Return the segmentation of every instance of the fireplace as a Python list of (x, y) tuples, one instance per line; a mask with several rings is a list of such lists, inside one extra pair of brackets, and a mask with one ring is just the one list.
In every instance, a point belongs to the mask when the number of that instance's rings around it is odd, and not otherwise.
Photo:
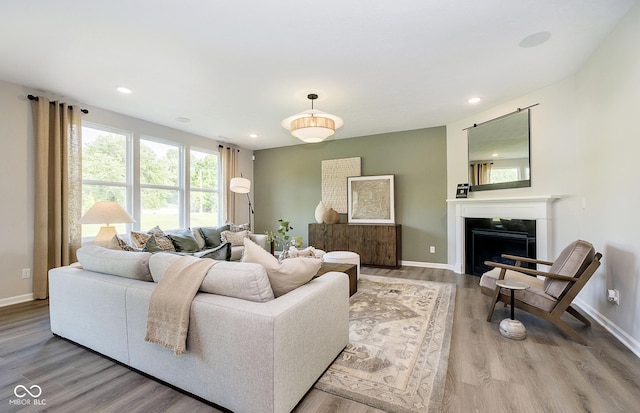
[(502, 258), (501, 254), (508, 254), (536, 259), (536, 220), (485, 218), (465, 218), (466, 251), (465, 258), (465, 273), (479, 276), (493, 268), (484, 264), (485, 261), (493, 261), (513, 265), (515, 261)]
[(486, 218), (497, 217), (511, 219), (531, 220), (535, 221), (535, 247), (528, 246), (535, 250), (537, 259), (548, 260), (553, 256), (552, 234), (553, 230), (553, 202), (561, 197), (553, 195), (528, 196), (503, 198), (480, 198), (450, 199), (446, 201), (455, 208), (455, 224), (451, 227), (453, 231), (449, 234), (453, 242), (450, 259), (454, 261), (452, 267), (456, 273), (464, 273), (466, 265), (465, 263), (467, 246), (466, 219), (471, 218)]

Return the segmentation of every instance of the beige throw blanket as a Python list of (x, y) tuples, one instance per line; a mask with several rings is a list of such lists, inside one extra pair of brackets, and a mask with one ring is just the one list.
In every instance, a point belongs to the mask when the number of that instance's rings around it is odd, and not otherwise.
[(177, 355), (183, 355), (186, 351), (186, 339), (188, 330), (191, 304), (208, 271), (217, 262), (211, 259), (184, 256), (179, 259), (169, 266), (152, 293), (149, 308), (145, 341), (159, 344), (171, 350)]

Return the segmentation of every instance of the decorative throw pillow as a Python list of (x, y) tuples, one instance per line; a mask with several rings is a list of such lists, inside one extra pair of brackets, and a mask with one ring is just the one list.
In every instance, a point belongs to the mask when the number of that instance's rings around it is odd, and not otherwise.
[(130, 233), (130, 237), (133, 243), (137, 248), (141, 249), (145, 247), (146, 243), (151, 236), (150, 234), (137, 231), (131, 231)]
[(150, 237), (147, 241), (142, 251), (154, 253), (155, 252), (164, 252), (165, 250), (158, 245), (157, 242), (157, 238), (154, 236), (150, 236)]
[(208, 258), (213, 259), (219, 261), (230, 261), (231, 257), (231, 244), (227, 242), (222, 244), (215, 248), (211, 249), (206, 249), (193, 255), (199, 258)]
[(224, 231), (230, 231), (230, 225), (226, 225), (219, 227), (204, 227), (198, 228), (203, 237), (207, 248), (213, 248), (218, 247), (221, 243), (221, 233)]
[(106, 248), (110, 249), (126, 251), (132, 251), (130, 252), (136, 251), (136, 249), (128, 244), (124, 239), (117, 235), (115, 235), (110, 242), (108, 247)]
[(180, 232), (173, 234), (169, 234), (168, 236), (172, 242), (177, 252), (187, 252), (191, 253), (200, 251), (199, 246), (192, 231), (188, 228), (180, 231)]
[(221, 232), (221, 242), (229, 242), (233, 246), (240, 246), (244, 245), (244, 240), (248, 238), (250, 234), (249, 231), (243, 231), (238, 232), (226, 231)]
[(272, 255), (254, 242), (247, 238), (244, 242), (245, 249), (242, 258), (242, 262), (249, 262), (261, 264), (266, 269), (275, 297), (281, 296), (310, 281), (320, 268), (322, 264), (321, 260), (310, 258), (294, 258), (286, 259), (281, 263)]
[(246, 231), (250, 230), (250, 224), (248, 223), (237, 225), (233, 223), (229, 222), (225, 225), (229, 225), (230, 229), (228, 229), (232, 232), (237, 232)]
[(147, 232), (152, 235), (156, 238), (157, 245), (163, 250), (166, 251), (175, 251), (175, 248), (171, 240), (159, 227), (160, 226), (155, 226)]

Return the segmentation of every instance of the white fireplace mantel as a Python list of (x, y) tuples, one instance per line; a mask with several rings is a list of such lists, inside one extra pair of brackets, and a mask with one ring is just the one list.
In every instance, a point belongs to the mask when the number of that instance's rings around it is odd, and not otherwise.
[(538, 259), (547, 260), (552, 252), (551, 238), (553, 214), (551, 204), (561, 196), (552, 195), (502, 198), (475, 198), (447, 199), (448, 203), (455, 205), (455, 258), (454, 271), (461, 274), (464, 270), (465, 246), (465, 218), (503, 218), (536, 220), (536, 253)]

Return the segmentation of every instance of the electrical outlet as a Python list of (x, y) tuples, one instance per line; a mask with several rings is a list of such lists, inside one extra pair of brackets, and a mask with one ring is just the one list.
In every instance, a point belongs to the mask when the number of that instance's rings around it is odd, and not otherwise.
[(607, 300), (618, 305), (620, 305), (620, 295), (618, 290), (616, 289), (608, 289), (607, 292)]
[(430, 253), (435, 253), (436, 251), (435, 246), (430, 246)]
[(30, 268), (24, 268), (23, 270), (22, 268), (21, 278), (23, 279), (27, 279), (31, 278), (31, 272)]

